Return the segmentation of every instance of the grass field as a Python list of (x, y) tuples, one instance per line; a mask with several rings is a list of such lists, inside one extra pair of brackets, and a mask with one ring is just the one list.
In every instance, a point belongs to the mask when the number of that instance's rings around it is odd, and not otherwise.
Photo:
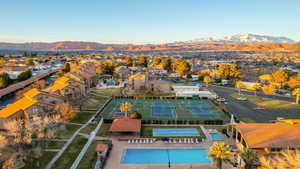
[[(24, 166), (22, 169), (44, 169), (50, 160), (55, 156), (56, 152), (43, 152), (42, 156), (37, 160), (39, 161), (35, 160), (31, 162), (26, 162), (25, 168)], [(36, 165), (38, 164), (39, 166)]]
[(243, 95), (241, 96), (236, 93), (230, 95), (235, 98), (244, 97), (248, 99), (251, 102), (255, 104), (260, 107), (267, 109), (299, 109), (300, 112), (300, 105), (298, 105), (293, 102), (286, 101), (280, 100), (276, 100), (274, 99), (255, 96)]
[[(119, 107), (121, 103), (128, 102), (132, 105), (130, 112), (136, 111), (142, 114), (142, 119), (147, 120), (159, 120), (163, 119), (172, 120), (207, 120), (222, 119), (226, 119), (226, 116), (212, 103), (208, 100), (196, 100), (174, 99), (176, 100), (170, 99), (162, 99), (164, 100), (156, 99), (113, 99), (110, 104), (108, 104), (102, 114), (105, 119), (112, 119), (116, 118), (118, 114), (122, 116), (122, 113), (120, 113)], [(157, 114), (161, 114), (162, 110), (167, 112), (170, 111), (175, 111), (175, 116), (157, 116)], [(195, 106), (193, 105), (200, 106), (199, 110), (198, 108), (194, 109), (188, 106)], [(164, 104), (168, 107), (156, 107), (152, 108), (152, 106), (159, 106)], [(171, 105), (172, 107), (170, 108), (166, 105)], [(159, 110), (159, 113), (153, 111)], [(155, 104), (158, 102), (163, 104)], [(197, 111), (201, 112), (199, 115)]]
[(81, 136), (77, 136), (66, 150), (63, 154), (56, 162), (53, 167), (53, 168), (58, 169), (63, 169), (70, 168), (72, 164), (80, 152), (84, 145), (87, 141), (87, 139)]
[(102, 140), (100, 141), (93, 141), (93, 143), (91, 144), (83, 158), (79, 164), (78, 168), (76, 169), (85, 169), (90, 168), (90, 169), (94, 168), (95, 164), (97, 160), (97, 156), (95, 150), (97, 144), (99, 144), (106, 143), (104, 144), (110, 143), (110, 141)]

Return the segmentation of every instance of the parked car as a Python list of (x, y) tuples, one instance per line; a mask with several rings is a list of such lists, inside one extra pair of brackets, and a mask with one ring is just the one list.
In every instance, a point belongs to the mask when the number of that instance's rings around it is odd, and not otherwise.
[(238, 99), (237, 97), (237, 100), (242, 101), (247, 101), (247, 98), (243, 97), (239, 97)]
[(227, 100), (224, 98), (218, 98), (217, 101), (220, 102), (225, 102)]

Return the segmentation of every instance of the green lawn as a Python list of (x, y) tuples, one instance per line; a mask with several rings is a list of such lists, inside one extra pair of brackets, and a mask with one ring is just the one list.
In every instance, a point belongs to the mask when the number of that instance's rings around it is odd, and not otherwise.
[(69, 124), (64, 124), (66, 129), (64, 130), (60, 130), (58, 133), (58, 134), (57, 138), (63, 139), (67, 139), (71, 137), (80, 127), (79, 125)]
[(72, 164), (77, 157), (84, 145), (86, 144), (87, 140), (87, 139), (81, 136), (77, 136), (65, 151), (62, 155), (56, 162), (53, 167), (53, 169), (63, 169), (70, 168)]
[(97, 134), (97, 136), (105, 137), (109, 137), (110, 135), (109, 129), (111, 125), (112, 124), (103, 123)]
[(21, 169), (44, 169), (51, 159), (55, 156), (56, 152), (43, 152), (42, 156), (39, 158), (31, 162), (26, 162), (26, 166)]
[(79, 164), (78, 168), (76, 169), (85, 169), (90, 168), (90, 169), (94, 168), (95, 162), (96, 164), (97, 156), (96, 158), (95, 148), (97, 144), (104, 143), (109, 143), (109, 141), (94, 141), (90, 146), (87, 151), (83, 158)]
[(51, 149), (61, 149), (64, 145), (66, 142), (62, 141), (48, 141), (47, 140), (46, 145), (47, 143), (46, 148)]
[(70, 122), (76, 123), (80, 123), (83, 124), (87, 122), (93, 115), (92, 113), (82, 112), (78, 112), (76, 115)]
[(80, 133), (89, 134), (96, 128), (96, 125), (94, 124), (90, 124), (88, 125), (80, 131)]
[[(172, 100), (174, 99), (162, 99), (164, 100), (156, 99), (151, 99), (147, 98), (149, 99), (113, 99), (110, 104), (109, 103), (103, 112), (102, 115), (105, 119), (111, 119), (115, 118), (116, 112), (120, 112), (119, 107), (121, 103), (128, 102), (132, 104), (131, 111), (131, 112), (136, 111), (142, 114), (142, 119), (145, 120), (207, 120), (222, 119), (226, 119), (226, 116), (212, 103), (208, 100), (194, 100), (178, 99)], [(171, 104), (175, 109), (173, 108), (176, 113), (176, 117), (156, 117), (152, 115), (152, 104), (155, 102), (163, 102)], [(211, 113), (211, 114), (215, 115), (215, 117), (199, 116), (198, 117), (194, 115), (186, 105), (190, 103), (193, 103), (196, 102), (206, 107), (201, 110), (207, 109), (205, 110), (207, 114)]]
[(244, 97), (248, 99), (248, 101), (249, 101), (255, 104), (260, 107), (267, 109), (275, 109), (273, 110), (280, 109), (299, 109), (300, 111), (300, 107), (299, 103), (298, 105), (293, 102), (278, 100), (273, 99), (269, 98), (254, 96), (244, 95), (240, 95), (237, 93), (233, 93), (231, 96), (235, 98)]
[[(154, 137), (152, 135), (152, 129), (155, 128), (196, 128), (199, 132), (201, 138), (206, 138), (205, 135), (202, 130), (199, 126), (142, 126), (141, 133), (141, 137), (150, 138)], [(181, 136), (175, 136), (174, 137), (178, 138)], [(162, 137), (157, 137), (160, 138)]]

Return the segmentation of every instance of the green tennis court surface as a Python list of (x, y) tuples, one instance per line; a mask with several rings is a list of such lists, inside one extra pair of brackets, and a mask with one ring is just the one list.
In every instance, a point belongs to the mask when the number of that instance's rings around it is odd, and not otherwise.
[(119, 108), (121, 104), (125, 102), (129, 102), (132, 106), (130, 112), (136, 111), (142, 114), (142, 119), (147, 120), (165, 119), (172, 120), (205, 120), (226, 119), (226, 117), (211, 101), (207, 100), (200, 100), (178, 99), (132, 99), (123, 98), (119, 99), (113, 99), (106, 107), (102, 113), (103, 119), (113, 119), (117, 117), (121, 117), (125, 114), (121, 112)]

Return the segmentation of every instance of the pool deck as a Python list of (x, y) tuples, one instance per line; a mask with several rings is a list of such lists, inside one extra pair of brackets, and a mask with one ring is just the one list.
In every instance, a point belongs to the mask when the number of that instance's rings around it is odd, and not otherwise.
[[(121, 161), (123, 150), (127, 148), (154, 148), (152, 149), (159, 148), (168, 148), (172, 149), (177, 148), (205, 148), (207, 149), (211, 144), (212, 146), (212, 142), (211, 138), (208, 138), (203, 142), (199, 144), (170, 144), (164, 143), (161, 141), (156, 141), (155, 143), (151, 144), (130, 144), (129, 145), (127, 141), (119, 141), (118, 138), (112, 138), (113, 147), (105, 166), (104, 169), (165, 169), (169, 168), (168, 165), (164, 165), (152, 164), (148, 165), (134, 164), (122, 164), (120, 163)], [(184, 169), (184, 168), (188, 169), (192, 168), (197, 169), (215, 169), (215, 167), (210, 164), (192, 164), (181, 165), (177, 164), (177, 165), (174, 164), (170, 166), (173, 169)], [(223, 169), (230, 169), (228, 166), (224, 165)]]

